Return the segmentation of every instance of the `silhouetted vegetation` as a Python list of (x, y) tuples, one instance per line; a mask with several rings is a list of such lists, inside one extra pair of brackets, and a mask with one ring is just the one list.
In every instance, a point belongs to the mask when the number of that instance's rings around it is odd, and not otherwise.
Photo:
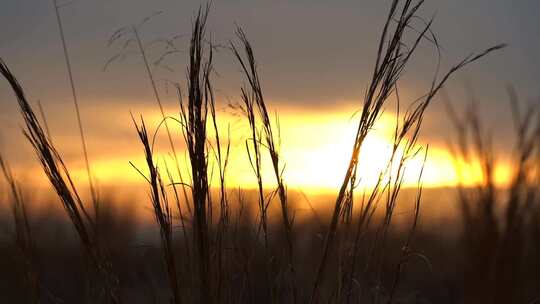
[[(32, 213), (23, 191), (4, 158), (0, 157), (0, 167), (10, 190), (10, 213), (1, 214), (0, 223), (12, 223), (15, 239), (0, 247), (1, 274), (0, 299), (9, 302), (49, 303), (340, 303), (523, 303), (534, 300), (534, 292), (539, 276), (523, 265), (539, 266), (535, 256), (540, 250), (540, 209), (538, 205), (540, 129), (537, 109), (520, 110), (515, 93), (510, 94), (517, 137), (515, 175), (507, 192), (497, 189), (493, 180), (495, 163), (490, 137), (483, 132), (480, 113), (474, 101), (462, 120), (451, 107), (449, 112), (458, 132), (455, 153), (464, 160), (481, 159), (483, 183), (474, 188), (458, 187), (460, 218), (464, 223), (460, 242), (441, 234), (433, 225), (422, 227), (420, 220), (422, 201), (426, 199), (420, 171), (416, 189), (403, 189), (404, 176), (410, 161), (418, 156), (425, 161), (429, 150), (418, 141), (426, 111), (444, 85), (456, 72), (505, 46), (498, 45), (464, 58), (443, 74), (437, 66), (431, 83), (419, 99), (407, 102), (400, 99), (398, 83), (422, 42), (434, 45), (440, 57), (438, 40), (432, 30), (433, 19), (425, 20), (418, 14), (425, 1), (392, 0), (379, 40), (374, 66), (361, 107), (358, 124), (347, 169), (331, 210), (318, 210), (312, 207), (310, 216), (298, 216), (297, 203), (305, 198), (287, 188), (287, 173), (280, 152), (280, 129), (278, 117), (273, 118), (266, 102), (255, 51), (242, 27), (236, 28), (236, 38), (226, 47), (217, 48), (206, 32), (210, 5), (201, 8), (194, 18), (189, 47), (186, 88), (176, 84), (179, 105), (177, 118), (166, 116), (137, 28), (128, 26), (114, 33), (109, 42), (134, 34), (163, 120), (150, 132), (143, 117), (133, 117), (133, 124), (140, 140), (146, 163), (144, 168), (133, 166), (147, 183), (153, 223), (138, 220), (129, 209), (130, 202), (119, 203), (99, 196), (93, 182), (73, 79), (70, 75), (91, 194), (90, 204), (79, 195), (80, 184), (74, 180), (50, 136), (41, 105), (42, 120), (37, 117), (20, 84), (4, 62), (0, 60), (0, 70), (15, 94), (24, 123), (23, 130), (56, 194), (64, 213)], [(251, 130), (246, 143), (245, 161), (250, 163), (258, 187), (254, 190), (227, 188), (231, 130), (219, 129), (213, 85), (213, 54), (218, 49), (232, 52), (247, 83), (240, 89), (238, 105)], [(385, 110), (395, 106), (395, 127), (390, 158), (381, 168), (376, 184), (365, 189), (358, 189), (360, 155), (366, 139)], [(179, 180), (174, 179), (171, 169), (156, 160), (154, 141), (161, 126), (165, 127)], [(175, 148), (175, 141), (181, 141), (186, 147), (186, 162), (181, 164)], [(60, 16), (56, 8), (69, 76), (71, 69)], [(178, 124), (182, 133), (176, 139), (167, 122)], [(273, 184), (265, 184), (262, 171), (271, 169)], [(396, 221), (397, 210), (406, 210), (407, 220)], [(219, 183), (215, 188), (210, 184), (216, 171)], [(188, 168), (189, 176), (182, 176), (180, 165)], [(269, 159), (270, 167), (262, 166), (265, 155)], [(421, 20), (419, 29), (412, 20)], [(148, 238), (143, 236), (148, 230), (153, 232)]]

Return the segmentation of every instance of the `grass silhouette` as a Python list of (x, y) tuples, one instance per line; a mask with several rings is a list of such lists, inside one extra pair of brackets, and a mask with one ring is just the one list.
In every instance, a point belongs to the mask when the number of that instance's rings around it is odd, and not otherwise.
[[(439, 50), (438, 40), (432, 30), (433, 19), (425, 20), (418, 15), (425, 1), (392, 0), (380, 35), (373, 71), (364, 97), (348, 165), (329, 216), (321, 217), (317, 214), (308, 223), (297, 221), (295, 199), (287, 187), (285, 165), (280, 153), (280, 129), (278, 116), (273, 117), (266, 101), (255, 51), (243, 29), (238, 27), (229, 48), (242, 71), (246, 84), (240, 89), (241, 107), (250, 128), (250, 137), (246, 141), (246, 162), (250, 163), (257, 181), (257, 189), (252, 192), (227, 188), (231, 130), (219, 129), (213, 85), (213, 53), (216, 47), (206, 33), (210, 5), (201, 7), (194, 18), (189, 45), (186, 96), (177, 85), (179, 102), (178, 117), (166, 117), (142, 42), (135, 27), (115, 32), (110, 42), (129, 32), (135, 35), (161, 115), (161, 121), (154, 132), (148, 129), (143, 117), (132, 120), (145, 156), (146, 168), (134, 167), (147, 182), (151, 208), (159, 235), (159, 248), (144, 249), (144, 255), (136, 257), (131, 245), (116, 244), (112, 227), (117, 218), (110, 215), (94, 189), (74, 84), (58, 8), (55, 4), (68, 67), (90, 184), (93, 212), (79, 194), (78, 188), (52, 139), (40, 104), (41, 122), (26, 97), (23, 88), (4, 62), (0, 60), (0, 70), (15, 94), (24, 123), (24, 131), (78, 238), (84, 261), (84, 283), (69, 288), (83, 292), (64, 300), (97, 303), (257, 303), (347, 303), (358, 302), (381, 303), (403, 303), (405, 265), (414, 257), (429, 260), (412, 248), (418, 230), (423, 192), (421, 171), (412, 199), (413, 209), (409, 225), (400, 234), (394, 231), (395, 215), (399, 205), (405, 172), (411, 159), (419, 155), (426, 159), (429, 150), (418, 142), (426, 111), (448, 80), (463, 68), (504, 47), (498, 45), (466, 57), (442, 74), (437, 67), (430, 85), (420, 99), (409, 102), (400, 99), (398, 83), (411, 64), (420, 44), (426, 41)], [(525, 243), (519, 236), (526, 228), (525, 219), (536, 200), (536, 192), (532, 191), (537, 172), (538, 129), (530, 110), (524, 115), (513, 101), (513, 110), (518, 140), (517, 176), (511, 186), (502, 226), (495, 212), (496, 190), (493, 184), (493, 156), (480, 126), (478, 114), (473, 107), (464, 121), (449, 110), (458, 131), (459, 148), (455, 149), (465, 157), (471, 149), (481, 156), (486, 179), (471, 199), (465, 190), (460, 188), (461, 208), (466, 239), (464, 247), (471, 291), (466, 287), (464, 297), (470, 303), (510, 303), (518, 297), (518, 286), (506, 278), (516, 277), (517, 262)], [(37, 257), (46, 251), (36, 243), (22, 191), (4, 159), (0, 157), (2, 172), (11, 190), (12, 212), (16, 234), (15, 245), (24, 263), (23, 272), (32, 303), (59, 302), (44, 279), (47, 275)], [(391, 97), (396, 99), (395, 127), (390, 158), (378, 175), (378, 181), (359, 198), (358, 188), (360, 154), (368, 136), (386, 108), (392, 104)], [(175, 181), (168, 167), (161, 167), (154, 150), (155, 135), (163, 124), (166, 130), (180, 180)], [(182, 177), (173, 134), (169, 131), (168, 121), (178, 123), (187, 152), (188, 177)], [(270, 161), (270, 168), (275, 186), (268, 186), (263, 178), (265, 155)], [(209, 185), (215, 170), (219, 176), (219, 188)], [(423, 27), (414, 29), (412, 20), (422, 20)], [(466, 139), (468, 128), (472, 129), (472, 147)], [(277, 218), (273, 219), (272, 207), (279, 212)]]

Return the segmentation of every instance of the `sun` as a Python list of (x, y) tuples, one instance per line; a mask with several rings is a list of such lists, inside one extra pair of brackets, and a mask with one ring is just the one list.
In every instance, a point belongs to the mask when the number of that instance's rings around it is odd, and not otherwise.
[[(359, 117), (351, 116), (355, 109), (346, 108), (339, 111), (328, 111), (291, 109), (280, 110), (279, 122), (280, 130), (279, 152), (285, 181), (289, 187), (312, 193), (333, 192), (338, 190), (343, 181), (351, 155)], [(478, 164), (456, 160), (445, 147), (429, 147), (428, 157), (424, 160), (424, 153), (420, 153), (407, 161), (404, 173), (403, 187), (416, 187), (419, 183), (419, 177), (422, 172), (421, 184), (425, 187), (446, 187), (461, 184), (468, 186), (481, 182), (482, 176)], [(386, 169), (391, 156), (395, 123), (395, 115), (384, 112), (364, 141), (360, 153), (357, 180), (359, 188), (372, 187), (378, 180), (382, 171)], [(227, 186), (233, 188), (241, 187), (245, 189), (257, 187), (256, 180), (246, 152), (246, 143), (250, 138), (249, 126), (241, 116), (226, 112), (219, 115), (217, 127), (221, 130), (231, 129), (230, 138), (231, 150), (227, 178)], [(126, 184), (140, 183), (144, 181), (138, 172), (130, 165), (130, 161), (144, 173), (145, 163), (139, 143), (135, 141), (130, 149), (111, 155), (104, 155), (93, 159), (93, 173), (100, 184), (115, 183), (120, 180)], [(156, 160), (163, 174), (168, 175), (167, 170), (177, 182), (181, 176), (186, 181), (189, 177), (189, 169), (181, 136), (177, 136), (175, 141), (180, 165), (180, 175), (168, 147), (165, 136), (158, 133), (156, 144)], [(263, 149), (263, 181), (266, 187), (271, 188), (275, 186), (275, 179), (267, 153)], [(509, 169), (504, 166), (498, 166), (496, 172), (497, 183), (504, 184), (509, 178)], [(82, 183), (87, 177), (82, 163), (72, 169), (72, 175)], [(157, 126), (160, 121), (160, 114), (146, 115), (148, 126)], [(182, 134), (179, 125), (170, 125), (172, 134)], [(219, 186), (216, 172), (211, 179), (212, 186)], [(208, 138), (211, 142), (214, 137), (209, 128)], [(225, 134), (221, 134), (221, 139), (226, 138)]]

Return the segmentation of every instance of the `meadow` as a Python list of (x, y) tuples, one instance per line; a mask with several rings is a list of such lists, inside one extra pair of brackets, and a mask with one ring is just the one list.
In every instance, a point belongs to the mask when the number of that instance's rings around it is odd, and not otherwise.
[[(473, 97), (465, 109), (457, 109), (449, 99), (445, 102), (454, 133), (451, 150), (456, 159), (455, 173), (465, 181), (464, 165), (476, 166), (480, 179), (473, 185), (462, 183), (453, 188), (424, 189), (423, 172), (431, 149), (419, 139), (427, 111), (449, 80), (470, 65), (481, 65), (484, 58), (505, 51), (502, 43), (462, 58), (447, 70), (437, 66), (429, 86), (417, 100), (400, 99), (399, 82), (405, 71), (414, 70), (413, 60), (421, 44), (428, 44), (441, 56), (438, 38), (432, 30), (433, 19), (423, 19), (420, 13), (425, 1), (391, 0), (380, 33), (376, 56), (359, 110), (352, 117), (356, 125), (345, 170), (340, 176), (335, 193), (308, 198), (301, 190), (287, 186), (287, 165), (283, 159), (279, 111), (266, 103), (263, 79), (264, 67), (257, 64), (257, 48), (240, 26), (235, 29), (236, 38), (224, 46), (213, 43), (206, 27), (211, 5), (201, 7), (194, 17), (187, 52), (186, 85), (171, 83), (178, 97), (176, 116), (167, 116), (150, 62), (135, 27), (121, 28), (110, 37), (108, 44), (120, 43), (129, 35), (139, 52), (160, 114), (158, 124), (152, 124), (136, 113), (130, 114), (144, 163), (129, 162), (144, 183), (143, 196), (116, 198), (113, 189), (102, 189), (93, 176), (70, 58), (57, 5), (56, 12), (71, 89), (88, 182), (83, 184), (70, 170), (52, 136), (42, 106), (31, 103), (9, 62), (0, 61), (0, 70), (20, 110), (23, 131), (50, 185), (52, 193), (37, 203), (30, 186), (9, 168), (9, 159), (0, 156), (0, 166), (7, 190), (0, 214), (0, 227), (6, 236), (0, 244), (0, 301), (6, 303), (389, 303), (536, 303), (540, 301), (540, 208), (538, 195), (540, 171), (540, 113), (536, 107), (523, 107), (513, 89), (508, 90), (509, 108), (514, 124), (512, 172), (509, 184), (501, 188), (495, 181), (497, 157), (492, 141), (502, 140), (489, 132), (483, 121), (484, 110)], [(249, 127), (243, 151), (231, 150), (232, 129), (222, 124), (214, 84), (214, 52), (230, 52), (245, 79), (238, 92), (238, 102), (229, 105)], [(389, 110), (392, 116), (390, 149), (387, 158), (360, 157), (375, 127)], [(239, 157), (253, 175), (253, 188), (231, 186), (230, 159)], [(364, 162), (381, 162), (376, 172), (365, 172)], [(162, 161), (158, 149), (168, 149), (169, 161)], [(135, 212), (133, 206), (145, 206), (146, 217)], [(156, 146), (157, 137), (167, 140), (168, 147)], [(373, 177), (369, 183), (361, 184), (366, 174)], [(178, 151), (176, 143), (181, 142), (186, 151)]]

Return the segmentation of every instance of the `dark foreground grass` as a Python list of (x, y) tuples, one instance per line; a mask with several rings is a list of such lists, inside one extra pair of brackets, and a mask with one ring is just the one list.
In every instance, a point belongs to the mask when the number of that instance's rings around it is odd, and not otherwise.
[[(413, 257), (406, 263), (393, 303), (465, 303), (465, 289), (478, 287), (484, 282), (464, 280), (468, 262), (467, 245), (462, 241), (459, 215), (439, 218), (434, 223), (427, 220), (436, 216), (439, 208), (452, 209), (450, 204), (455, 204), (455, 189), (425, 189), (423, 195), (424, 217), (415, 234)], [(108, 229), (103, 239), (109, 249), (111, 261), (118, 277), (120, 297), (127, 303), (170, 303), (172, 293), (160, 243), (159, 228), (151, 224), (152, 211), (133, 212), (133, 205), (145, 210), (148, 202), (142, 200), (108, 199), (104, 190), (102, 225)], [(31, 205), (51, 206), (28, 214), (36, 249), (34, 265), (41, 287), (41, 303), (80, 303), (87, 287), (84, 257), (81, 253), (79, 241), (66, 218), (55, 205), (57, 201), (52, 197), (41, 200), (30, 197), (26, 201)], [(231, 201), (231, 228), (226, 237), (235, 245), (224, 258), (224, 265), (236, 274), (231, 280), (224, 280), (223, 285), (231, 302), (256, 303), (270, 303), (272, 299), (266, 298), (268, 277), (264, 276), (267, 270), (264, 257), (264, 245), (253, 228), (257, 211), (257, 192), (241, 192), (241, 203), (237, 202), (239, 192), (231, 190), (229, 194)], [(1, 209), (0, 282), (0, 302), (5, 303), (35, 303), (26, 280), (25, 262), (12, 236), (12, 216), (8, 209)], [(301, 292), (312, 287), (313, 275), (319, 259), (311, 253), (319, 251), (323, 243), (320, 234), (325, 231), (309, 211), (299, 212), (294, 229), (299, 236), (295, 238), (296, 252), (299, 257), (297, 286)], [(402, 246), (412, 219), (408, 216), (415, 193), (414, 189), (404, 189), (397, 212), (400, 223), (390, 231), (387, 246), (388, 255), (383, 265), (383, 295), (390, 287), (400, 258)], [(524, 234), (528, 241), (518, 262), (524, 266), (520, 273), (511, 278), (520, 286), (520, 294), (524, 299), (522, 303), (529, 303), (538, 296), (537, 283), (540, 278), (540, 264), (537, 258), (540, 248), (535, 240), (539, 226), (531, 224), (525, 227), (531, 232)], [(193, 277), (192, 266), (185, 253), (192, 244), (185, 242), (181, 228), (174, 228), (173, 248), (177, 258), (177, 272), (183, 303), (195, 302), (197, 284)], [(269, 256), (283, 256), (283, 243), (281, 223), (269, 224)], [(376, 228), (367, 231), (358, 251), (363, 253), (369, 250), (369, 241), (376, 237)], [(300, 194), (292, 190), (289, 196), (292, 206), (305, 204)], [(328, 195), (312, 199), (315, 206), (332, 203), (332, 197)], [(332, 261), (327, 276), (339, 277), (337, 261)], [(329, 220), (330, 213), (321, 211), (317, 214), (324, 223)], [(370, 287), (366, 292), (363, 302), (371, 303), (369, 296), (376, 290)], [(355, 279), (361, 284), (367, 284), (370, 279), (361, 275)], [(382, 215), (375, 215), (374, 222), (378, 222)], [(448, 197), (446, 204), (441, 202), (441, 197)], [(428, 206), (435, 206), (435, 210), (427, 210)], [(364, 261), (364, 257), (359, 257), (359, 263)]]
[(527, 283), (520, 279), (524, 271), (528, 272), (527, 265), (523, 260), (537, 244), (538, 236), (535, 231), (538, 219), (540, 187), (540, 114), (538, 105), (522, 109), (514, 90), (509, 88), (510, 109), (512, 114), (514, 135), (511, 139), (514, 143), (511, 157), (512, 179), (506, 193), (502, 193), (495, 187), (495, 171), (498, 157), (493, 147), (495, 138), (487, 132), (482, 120), (479, 102), (472, 95), (464, 115), (457, 115), (448, 101), (448, 112), (457, 132), (456, 143), (452, 148), (457, 157), (470, 163), (474, 159), (479, 159), (483, 180), (476, 188), (468, 190), (458, 187), (460, 212), (463, 223), (466, 266), (464, 280), (465, 285), (464, 294), (467, 303), (484, 302), (496, 303), (527, 302), (527, 297), (522, 290)]

